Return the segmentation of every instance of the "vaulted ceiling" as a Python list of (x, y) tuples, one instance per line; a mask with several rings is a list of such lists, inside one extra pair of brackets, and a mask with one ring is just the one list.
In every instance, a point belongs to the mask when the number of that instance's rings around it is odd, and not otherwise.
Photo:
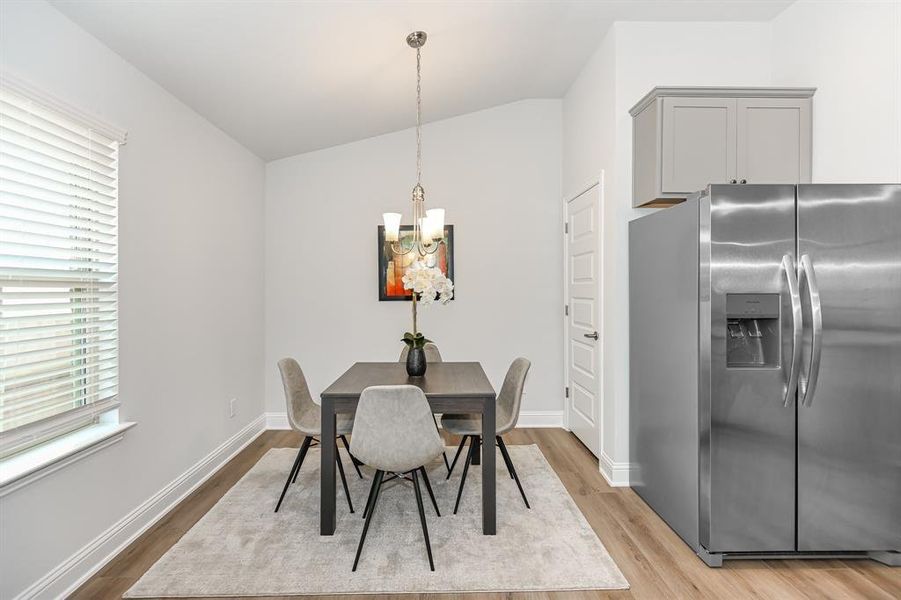
[(407, 33), (420, 28), (430, 36), (423, 52), (423, 108), (426, 120), (441, 119), (521, 99), (561, 97), (615, 20), (684, 21), (742, 21), (769, 20), (792, 2), (771, 0), (543, 1), (369, 1), (71, 0), (55, 0), (56, 7), (180, 99), (264, 159), (271, 160), (406, 128), (414, 124), (415, 54), (405, 43)]

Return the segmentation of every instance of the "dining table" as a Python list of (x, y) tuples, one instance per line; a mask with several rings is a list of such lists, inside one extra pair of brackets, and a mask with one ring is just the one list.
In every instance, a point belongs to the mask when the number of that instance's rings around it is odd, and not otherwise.
[[(396, 385), (414, 385), (424, 392), (433, 413), (450, 414), (480, 414), (482, 423), (481, 465), (482, 477), (482, 531), (485, 536), (496, 534), (495, 418), (496, 394), (480, 363), (476, 362), (443, 362), (429, 363), (424, 376), (412, 377), (407, 374), (405, 362), (356, 362), (321, 393), (322, 440), (336, 439), (336, 414), (353, 414), (363, 390), (371, 386)], [(336, 528), (336, 444), (322, 443), (321, 457), (320, 536), (334, 535)]]

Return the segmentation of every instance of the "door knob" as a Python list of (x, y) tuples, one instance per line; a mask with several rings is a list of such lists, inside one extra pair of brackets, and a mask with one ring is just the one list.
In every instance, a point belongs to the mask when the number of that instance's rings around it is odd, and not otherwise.
[(584, 334), (583, 333), (584, 337), (594, 339), (596, 342), (599, 338), (599, 335), (597, 331), (594, 332), (590, 334)]

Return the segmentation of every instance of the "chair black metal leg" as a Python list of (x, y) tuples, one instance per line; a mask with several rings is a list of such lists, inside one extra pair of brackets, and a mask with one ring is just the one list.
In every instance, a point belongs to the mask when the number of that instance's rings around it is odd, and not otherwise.
[[(451, 468), (446, 455), (443, 451), (442, 453), (442, 457), (446, 468), (448, 472), (448, 478), (450, 474)], [(432, 415), (435, 426), (440, 436), (440, 428), (438, 423), (437, 418), (434, 413)]]
[(470, 436), (470, 447), (464, 464), (464, 468), (454, 508), (453, 514), (457, 514), (462, 495), (469, 466), (472, 462), (476, 447), (476, 440), (475, 436)]
[(352, 571), (356, 570), (364, 543), (378, 499), (381, 486), (381, 482), (385, 471), (377, 470), (373, 479), (372, 494), (372, 500), (364, 525), (353, 565)]
[[(374, 492), (377, 482), (374, 476), (373, 480), (369, 493), (362, 517), (364, 519), (366, 518), (371, 508), (373, 497), (374, 499)], [(383, 481), (378, 482), (379, 487), (382, 485)]]
[(524, 502), (527, 508), (531, 508), (528, 501), (511, 459), (509, 455), (505, 444), (500, 436), (496, 437), (500, 450), (510, 472), (518, 487)]
[(298, 470), (302, 454), (302, 450), (300, 448), (293, 464), (281, 493), (274, 511), (277, 513), (295, 474)]
[[(501, 450), (502, 457), (505, 463), (509, 475), (511, 479), (514, 479), (514, 472), (512, 462), (509, 456), (506, 452), (506, 449)], [(503, 442), (500, 436), (496, 436), (496, 444), (499, 449)]]
[(448, 481), (454, 468), (460, 455), (467, 440), (469, 436), (464, 435), (461, 440), (452, 463), (451, 464), (446, 478)]
[(349, 444), (344, 434), (339, 436), (342, 441), (346, 450), (352, 461), (353, 465), (355, 469), (358, 474), (359, 478), (363, 478), (362, 474), (359, 467), (363, 463), (354, 457), (350, 452)]
[(419, 482), (418, 470), (412, 470), (413, 483), (417, 504), (425, 542), (431, 571), (435, 571), (433, 560), (428, 531)]
[(441, 516), (440, 511), (437, 504), (427, 473), (424, 467), (420, 467), (424, 482), (437, 516), (439, 517)]
[(278, 501), (274, 512), (278, 512), (281, 504), (289, 486), (296, 478), (310, 444), (312, 437), (305, 437), (296, 457)]
[(347, 483), (342, 461), (338, 450), (337, 441), (335, 444), (335, 456), (342, 483), (348, 504), (350, 513), (354, 513), (354, 509), (352, 503)]
[(295, 483), (301, 467), (305, 456), (310, 447), (315, 446), (317, 443), (315, 439), (311, 436), (306, 436), (302, 444), (302, 449), (304, 444), (306, 445), (306, 450), (303, 451), (303, 455), (300, 459), (300, 463), (294, 473), (292, 479), (292, 483)]
[(475, 440), (477, 445), (476, 450), (473, 456), (472, 465), (481, 465), (481, 447), (482, 441), (480, 435), (476, 435), (471, 437)]

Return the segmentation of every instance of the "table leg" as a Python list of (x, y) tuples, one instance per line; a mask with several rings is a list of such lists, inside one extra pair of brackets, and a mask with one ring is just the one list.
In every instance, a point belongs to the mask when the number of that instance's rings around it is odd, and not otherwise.
[(482, 463), (481, 467), (482, 479), (482, 499), (483, 535), (496, 535), (496, 457), (494, 440), (496, 432), (495, 397), (489, 397), (484, 399), (482, 414)]
[(482, 440), (480, 436), (474, 436), (475, 440), (474, 441), (476, 450), (473, 456), (472, 465), (481, 465), (481, 447), (480, 445)]
[(320, 445), (321, 466), (320, 535), (333, 535), (336, 528), (336, 458), (335, 454), (336, 448), (336, 420), (333, 401), (323, 397), (321, 409), (321, 420), (322, 418)]

